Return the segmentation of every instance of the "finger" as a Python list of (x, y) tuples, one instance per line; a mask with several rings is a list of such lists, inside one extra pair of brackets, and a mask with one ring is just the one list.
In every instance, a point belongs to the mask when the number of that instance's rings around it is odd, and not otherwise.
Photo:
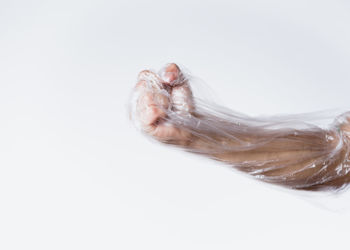
[(169, 63), (171, 64), (167, 64), (164, 68), (160, 70), (159, 75), (161, 79), (163, 82), (164, 83), (171, 86), (179, 85), (179, 84), (183, 83), (184, 79), (184, 77), (179, 67), (174, 63)]
[(141, 83), (141, 81), (145, 82), (145, 86), (147, 86), (155, 90), (159, 90), (163, 89), (162, 83), (162, 79), (155, 73), (149, 70), (144, 70), (140, 72), (138, 76), (138, 79)]
[(187, 80), (184, 76), (179, 67), (174, 63), (170, 63), (160, 72), (160, 76), (162, 80), (171, 86), (171, 101), (173, 110), (178, 113), (185, 114), (190, 114), (194, 109), (194, 104), (192, 92)]
[(146, 92), (141, 94), (137, 102), (137, 115), (141, 124), (143, 128), (147, 128), (150, 129), (151, 127), (156, 125), (156, 121), (165, 116), (165, 112), (164, 108), (155, 103), (153, 94), (149, 92)]
[(160, 120), (166, 116), (166, 110), (168, 109), (169, 103), (168, 92), (161, 88), (163, 84), (159, 83), (160, 79), (157, 75), (152, 72), (148, 71), (142, 71), (139, 75), (139, 79), (141, 79), (136, 85), (135, 90), (138, 96), (136, 103), (136, 116), (142, 129), (149, 132), (155, 129), (158, 124)]
[(194, 110), (194, 104), (192, 92), (190, 86), (186, 83), (183, 84), (178, 86), (173, 87), (171, 94), (171, 98), (172, 106), (174, 111), (180, 114), (191, 114)]

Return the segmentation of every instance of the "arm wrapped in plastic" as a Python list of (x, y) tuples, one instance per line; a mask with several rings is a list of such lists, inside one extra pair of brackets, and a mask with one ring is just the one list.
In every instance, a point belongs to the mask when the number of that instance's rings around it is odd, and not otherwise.
[(346, 186), (350, 181), (350, 147), (349, 143), (350, 133), (350, 112), (337, 117), (333, 123), (325, 129), (306, 121), (308, 117), (295, 115), (264, 118), (255, 118), (238, 113), (194, 97), (190, 86), (191, 78), (180, 70), (176, 64), (169, 64), (158, 73), (148, 70), (142, 71), (139, 75), (137, 84), (131, 96), (130, 115), (136, 126), (148, 135), (163, 143), (175, 145), (183, 148), (187, 151), (206, 156), (230, 165), (260, 180), (296, 189), (312, 190), (331, 189), (339, 189)]

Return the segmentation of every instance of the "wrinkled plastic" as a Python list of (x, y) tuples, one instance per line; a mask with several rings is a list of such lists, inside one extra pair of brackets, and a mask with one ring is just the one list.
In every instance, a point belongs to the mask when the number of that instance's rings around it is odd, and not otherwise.
[(325, 117), (323, 113), (318, 113), (254, 118), (217, 105), (210, 101), (193, 94), (191, 88), (192, 77), (173, 65), (168, 65), (158, 73), (147, 70), (140, 73), (138, 79), (138, 83), (133, 91), (130, 101), (130, 116), (137, 128), (161, 142), (178, 146), (188, 151), (206, 156), (226, 163), (260, 180), (296, 189), (314, 190), (327, 189), (342, 189), (350, 182), (350, 171), (349, 138), (350, 133), (349, 112), (335, 118), (334, 122), (324, 129), (314, 122)]

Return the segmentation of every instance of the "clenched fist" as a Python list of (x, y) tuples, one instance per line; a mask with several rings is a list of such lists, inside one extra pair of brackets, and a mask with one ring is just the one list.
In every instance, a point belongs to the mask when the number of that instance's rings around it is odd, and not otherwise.
[(170, 115), (172, 114), (180, 116), (190, 116), (194, 110), (194, 105), (192, 93), (188, 81), (177, 65), (172, 63), (165, 66), (158, 74), (148, 70), (145, 70), (139, 73), (138, 81), (134, 89), (133, 110), (133, 117), (135, 121), (143, 131), (160, 141), (173, 143), (183, 145), (188, 143), (190, 139), (190, 133), (182, 128), (179, 127), (170, 122)]

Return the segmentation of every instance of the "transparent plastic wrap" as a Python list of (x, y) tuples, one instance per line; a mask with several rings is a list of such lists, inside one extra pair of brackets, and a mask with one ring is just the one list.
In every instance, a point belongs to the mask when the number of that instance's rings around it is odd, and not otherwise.
[(139, 74), (137, 83), (131, 95), (129, 108), (130, 116), (136, 127), (148, 135), (163, 143), (179, 146), (187, 151), (206, 156), (225, 163), (260, 180), (295, 189), (312, 190), (330, 189), (337, 190), (344, 188), (350, 181), (350, 156), (349, 152), (350, 122), (350, 113), (345, 113), (335, 118), (334, 122), (324, 129), (313, 122), (323, 117), (323, 114), (319, 113), (254, 118), (219, 106), (208, 100), (193, 95), (191, 88), (192, 79), (189, 74), (184, 73), (176, 64), (169, 64), (157, 73), (150, 70), (143, 71)]

